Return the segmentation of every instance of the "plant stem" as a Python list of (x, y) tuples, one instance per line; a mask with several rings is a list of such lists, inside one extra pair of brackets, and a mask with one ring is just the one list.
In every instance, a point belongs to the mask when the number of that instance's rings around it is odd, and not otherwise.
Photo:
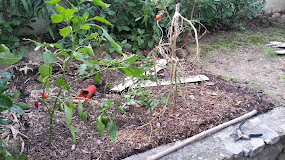
[(52, 139), (53, 125), (53, 113), (51, 113), (50, 116), (50, 124), (49, 137), (49, 147), (51, 150), (52, 144)]

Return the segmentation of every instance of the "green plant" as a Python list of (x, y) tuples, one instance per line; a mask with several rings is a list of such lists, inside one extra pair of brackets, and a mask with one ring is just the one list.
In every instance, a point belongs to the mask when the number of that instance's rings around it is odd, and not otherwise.
[[(6, 86), (8, 82), (11, 77), (11, 74), (7, 72), (0, 72), (0, 126), (1, 128), (3, 125), (7, 125), (9, 124), (5, 121), (5, 117), (2, 117), (1, 114), (3, 111), (8, 110), (12, 112), (14, 112), (20, 115), (24, 113), (23, 109), (27, 109), (28, 105), (22, 102), (16, 103), (12, 102), (15, 100), (20, 96), (20, 92), (19, 91), (13, 92), (9, 90)], [(5, 45), (1, 44), (0, 47), (0, 64), (10, 65), (19, 61), (19, 58), (15, 57)], [(7, 150), (3, 147), (3, 141), (4, 140), (0, 139), (0, 159), (2, 160), (2, 156), (6, 159), (14, 159), (13, 156), (9, 155)], [(21, 160), (25, 159), (25, 156), (20, 156), (17, 160)], [(0, 133), (2, 133), (2, 131), (0, 127), (0, 129)]]
[(33, 31), (33, 28), (28, 24), (35, 22), (36, 22), (35, 17), (44, 17), (48, 20), (48, 12), (46, 6), (42, 0), (0, 0), (0, 8), (3, 14), (3, 19), (0, 20), (0, 44), (4, 44), (11, 49), (11, 52), (18, 57), (21, 58), (25, 56), (25, 52), (27, 48), (20, 45), (20, 38), (17, 37), (17, 34), (21, 28), (27, 28)]
[[(94, 77), (95, 83), (99, 83), (101, 79), (99, 72), (106, 70), (118, 70), (127, 76), (142, 77), (144, 70), (133, 65), (137, 58), (137, 55), (127, 55), (122, 52), (122, 48), (117, 44), (103, 27), (94, 23), (94, 21), (103, 23), (107, 25), (113, 25), (103, 17), (97, 16), (89, 18), (88, 13), (81, 9), (81, 5), (87, 2), (91, 2), (100, 7), (109, 7), (110, 5), (105, 3), (100, 0), (80, 0), (75, 5), (66, 0), (72, 8), (64, 8), (58, 3), (62, 0), (50, 0), (45, 3), (54, 5), (57, 12), (51, 15), (51, 19), (53, 23), (60, 23), (65, 27), (59, 30), (59, 34), (68, 41), (72, 45), (63, 47), (58, 43), (41, 43), (33, 41), (37, 45), (37, 49), (42, 47), (45, 51), (42, 55), (42, 59), (45, 63), (39, 67), (40, 76), (38, 80), (43, 83), (43, 95), (47, 94), (47, 98), (41, 96), (42, 100), (48, 111), (49, 115), (50, 123), (49, 144), (51, 149), (54, 113), (57, 111), (61, 112), (64, 106), (65, 118), (67, 126), (71, 133), (73, 143), (76, 139), (76, 129), (74, 125), (72, 125), (72, 119), (75, 107), (69, 100), (75, 98), (79, 98), (79, 102), (81, 97), (75, 97), (68, 94), (71, 92), (76, 93), (71, 86), (74, 82), (90, 77)], [(115, 51), (121, 54), (121, 59), (113, 59), (107, 55), (106, 59), (100, 58), (96, 60), (91, 60), (91, 58), (95, 56), (90, 40), (99, 41), (107, 41), (111, 44)], [(80, 77), (74, 80), (67, 82), (65, 79), (67, 68), (71, 60), (80, 61), (81, 63), (78, 68)], [(100, 120), (100, 126), (101, 127), (96, 127), (100, 134), (102, 133), (103, 123), (107, 124), (111, 141), (114, 140), (114, 133), (116, 133), (116, 128), (112, 118), (109, 118), (111, 123), (102, 122), (102, 118), (97, 118), (96, 122), (97, 126)], [(56, 96), (52, 96), (48, 90), (50, 87), (52, 78), (56, 83), (59, 88), (60, 88)], [(80, 120), (87, 120), (88, 112), (83, 112), (83, 108), (81, 102), (78, 105)], [(60, 66), (62, 74), (52, 73), (53, 65), (57, 65)], [(80, 37), (79, 33), (83, 31), (88, 31), (84, 38)], [(101, 31), (99, 32), (89, 32), (93, 26)], [(107, 103), (100, 108), (108, 108), (112, 107)], [(103, 116), (106, 121), (107, 112), (103, 111)], [(117, 107), (113, 107), (121, 112), (123, 110)], [(51, 48), (56, 48), (54, 52), (50, 51)], [(84, 45), (88, 41), (89, 45)], [(96, 115), (96, 110), (94, 114)]]
[[(117, 127), (112, 117), (114, 117), (113, 112), (113, 110), (117, 110), (121, 112), (121, 113), (125, 113), (125, 111), (120, 107), (114, 107), (114, 102), (108, 99), (102, 99), (101, 102), (101, 104), (99, 104), (100, 109), (98, 111), (100, 114), (101, 115), (97, 117), (95, 124), (96, 128), (99, 133), (100, 136), (102, 136), (104, 131), (106, 127), (108, 127), (108, 131), (110, 140), (114, 141), (115, 140)], [(95, 110), (94, 112), (96, 112)]]
[(262, 10), (265, 3), (265, 0), (227, 0), (218, 0), (214, 1), (210, 0), (185, 0), (181, 1), (174, 1), (179, 2), (183, 4), (183, 6), (189, 6), (181, 10), (181, 14), (186, 15), (186, 18), (191, 19), (195, 19), (199, 21), (203, 24), (209, 29), (218, 28), (236, 28), (245, 29), (240, 21), (242, 19), (252, 19), (256, 14), (264, 12)]

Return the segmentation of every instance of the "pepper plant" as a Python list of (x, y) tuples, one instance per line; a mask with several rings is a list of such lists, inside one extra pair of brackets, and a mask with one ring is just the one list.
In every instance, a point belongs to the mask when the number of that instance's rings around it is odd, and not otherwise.
[[(74, 125), (72, 125), (72, 119), (75, 108), (74, 104), (70, 100), (81, 97), (72, 97), (69, 93), (76, 92), (72, 90), (72, 85), (74, 82), (82, 80), (89, 77), (94, 77), (94, 80), (97, 84), (101, 79), (98, 73), (104, 70), (118, 70), (128, 76), (143, 77), (144, 70), (138, 67), (131, 65), (136, 61), (137, 57), (136, 55), (127, 55), (122, 52), (122, 48), (115, 42), (105, 29), (96, 23), (103, 23), (107, 25), (113, 25), (107, 20), (99, 16), (89, 17), (88, 13), (81, 9), (81, 5), (86, 2), (91, 2), (100, 7), (109, 7), (110, 5), (105, 3), (100, 0), (77, 0), (77, 4), (70, 3), (70, 1), (66, 0), (71, 7), (69, 8), (65, 8), (58, 3), (62, 0), (50, 0), (45, 3), (54, 5), (57, 12), (51, 15), (51, 19), (53, 23), (60, 23), (66, 27), (59, 30), (59, 34), (64, 38), (69, 40), (72, 46), (68, 47), (64, 47), (57, 43), (41, 43), (34, 41), (36, 45), (36, 49), (43, 48), (45, 52), (42, 55), (43, 64), (39, 67), (40, 76), (39, 76), (38, 80), (43, 83), (43, 92), (41, 98), (49, 114), (50, 126), (49, 141), (49, 145), (51, 149), (54, 115), (55, 111), (64, 111), (66, 124), (70, 131), (72, 136), (72, 140), (75, 144), (76, 137), (75, 133), (76, 129)], [(107, 60), (102, 58), (95, 60), (91, 60), (92, 57), (96, 57), (91, 44), (85, 45), (89, 40), (109, 41), (115, 50), (122, 55), (120, 59), (116, 58), (112, 60), (110, 56)], [(116, 127), (112, 117), (110, 118), (110, 123), (106, 123), (106, 118), (102, 121), (101, 116), (98, 116), (96, 122), (96, 127), (101, 136), (102, 130), (107, 124), (107, 126), (111, 141), (115, 139)], [(71, 61), (80, 61), (81, 63), (79, 67), (79, 78), (68, 82), (65, 78), (68, 66)], [(87, 120), (90, 113), (83, 112), (83, 107), (79, 99), (78, 107), (80, 120)], [(55, 81), (59, 88), (56, 96), (52, 96), (48, 90), (51, 86), (51, 80), (55, 80)], [(62, 74), (53, 73), (53, 66), (59, 65)], [(84, 39), (79, 37), (78, 33), (83, 30), (88, 31)], [(91, 32), (91, 28), (98, 28), (101, 32)], [(112, 108), (123, 112), (123, 109), (119, 107)], [(106, 111), (104, 111), (102, 116), (106, 117)], [(99, 123), (100, 120), (100, 127), (97, 127)], [(55, 51), (51, 51), (52, 47)], [(97, 111), (102, 113), (102, 110)]]

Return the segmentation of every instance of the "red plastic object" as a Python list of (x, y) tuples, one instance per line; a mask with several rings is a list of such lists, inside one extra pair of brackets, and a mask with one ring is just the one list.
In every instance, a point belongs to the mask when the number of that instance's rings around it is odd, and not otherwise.
[(82, 91), (78, 97), (85, 97), (86, 98), (84, 102), (82, 103), (86, 103), (88, 100), (89, 99), (90, 99), (96, 90), (96, 86), (94, 85), (92, 85)]

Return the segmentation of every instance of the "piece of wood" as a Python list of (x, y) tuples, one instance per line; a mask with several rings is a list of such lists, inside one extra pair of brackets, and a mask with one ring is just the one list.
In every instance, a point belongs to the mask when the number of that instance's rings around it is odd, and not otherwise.
[(277, 48), (285, 48), (285, 43), (281, 43), (283, 44), (276, 45)]
[[(197, 82), (206, 81), (210, 79), (207, 76), (203, 75), (196, 75), (198, 76), (193, 76), (185, 78), (181, 78), (180, 80), (182, 84), (185, 83), (193, 83)], [(146, 81), (145, 82), (145, 83), (140, 85), (140, 87), (150, 87), (157, 86), (157, 83), (155, 82), (153, 82), (149, 80), (148, 80)], [(160, 85), (170, 85), (171, 83), (171, 81), (162, 81), (162, 82), (158, 84)], [(134, 85), (133, 88), (136, 88), (137, 86), (138, 85)], [(175, 84), (175, 82), (172, 83)], [(178, 80), (177, 82), (179, 82)]]
[(279, 55), (284, 55), (285, 54), (285, 50), (279, 50), (274, 52)]
[[(129, 87), (135, 83), (136, 83), (138, 79), (136, 78), (134, 78), (128, 77), (124, 79), (124, 83), (122, 83), (118, 85), (117, 85), (111, 89), (111, 91), (120, 92)], [(167, 60), (165, 59), (160, 59), (156, 61), (156, 72), (157, 72), (163, 69), (167, 63)], [(147, 70), (146, 75), (150, 75), (150, 72), (148, 71)], [(156, 74), (153, 71), (152, 75)], [(154, 70), (153, 67), (152, 70)]]
[(278, 45), (282, 44), (282, 42), (276, 41), (272, 41), (267, 44), (265, 45), (272, 46)]
[(156, 154), (149, 157), (148, 156), (148, 160), (155, 160), (170, 153), (191, 143), (197, 140), (201, 139), (218, 131), (222, 129), (232, 125), (239, 122), (244, 121), (244, 120), (249, 118), (257, 114), (257, 110), (254, 110), (240, 117), (236, 118), (232, 120), (222, 124), (210, 129), (200, 133), (185, 140), (180, 143), (173, 146)]

